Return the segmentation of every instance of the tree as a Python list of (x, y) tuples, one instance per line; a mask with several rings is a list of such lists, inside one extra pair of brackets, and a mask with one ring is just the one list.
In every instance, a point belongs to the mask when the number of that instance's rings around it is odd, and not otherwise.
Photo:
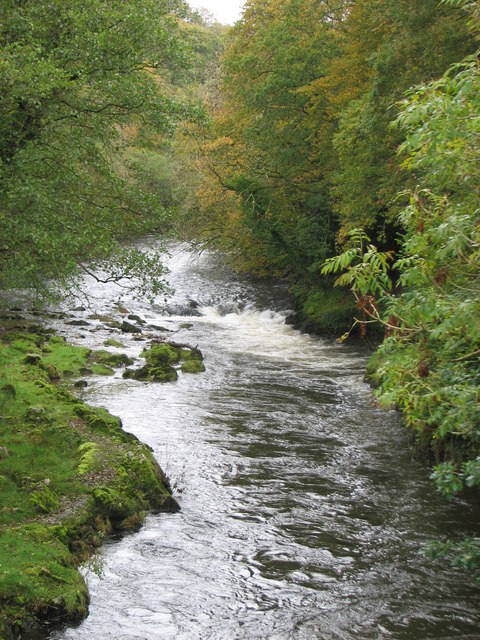
[(409, 87), (437, 78), (452, 64), (475, 50), (475, 43), (458, 11), (441, 4), (436, 0), (385, 0), (380, 3), (373, 0), (358, 0), (353, 5), (345, 22), (346, 35), (342, 54), (332, 70), (331, 87), (337, 97), (338, 131), (335, 135), (334, 144), (338, 160), (334, 174), (332, 188), (334, 207), (340, 219), (340, 241), (354, 227), (362, 226), (376, 242), (389, 249), (396, 248), (397, 217), (402, 205), (396, 199), (397, 192), (405, 187), (410, 180), (410, 175), (402, 169), (396, 155), (396, 149), (403, 140), (403, 131), (389, 127), (396, 114), (396, 105)]
[[(419, 444), (428, 448), (436, 464), (432, 478), (444, 495), (451, 496), (467, 487), (480, 487), (480, 406), (478, 392), (480, 381), (480, 174), (478, 163), (480, 147), (480, 66), (478, 53), (451, 67), (439, 80), (413, 88), (403, 102), (396, 123), (407, 135), (400, 149), (403, 167), (415, 174), (420, 181), (409, 193), (410, 204), (400, 212), (403, 234), (400, 252), (393, 266), (399, 275), (400, 290), (393, 294), (385, 256), (371, 244), (365, 254), (358, 246), (324, 264), (325, 272), (345, 270), (338, 284), (350, 284), (358, 299), (369, 297), (369, 307), (362, 305), (371, 319), (380, 321), (386, 328), (386, 338), (374, 358), (374, 376), (379, 386), (378, 395), (386, 405), (395, 405), (402, 410), (407, 425), (415, 434)], [(353, 239), (363, 241), (365, 234), (356, 231)]]
[(321, 102), (325, 110), (326, 96), (314, 84), (316, 79), (326, 74), (331, 58), (337, 54), (337, 24), (342, 18), (347, 2), (314, 2), (307, 0), (255, 0), (248, 3), (243, 16), (230, 33), (223, 62), (222, 108), (214, 123), (213, 136), (219, 143), (209, 145), (210, 166), (221, 187), (237, 194), (240, 202), (235, 214), (225, 219), (226, 235), (232, 239), (244, 262), (259, 272), (287, 273), (309, 277), (332, 248), (335, 229), (330, 214), (327, 189), (331, 146), (331, 120), (325, 116), (321, 122), (318, 118)]
[(126, 0), (108, 3), (92, 0), (67, 3), (62, 0), (3, 0), (0, 32), (0, 283), (1, 287), (42, 287), (48, 279), (71, 276), (90, 260), (104, 261), (118, 255), (115, 265), (117, 276), (133, 267), (147, 267), (152, 275), (161, 275), (157, 257), (150, 259), (135, 252), (118, 254), (120, 240), (161, 225), (164, 212), (153, 194), (145, 192), (122, 153), (132, 136), (145, 139), (171, 132), (175, 119), (185, 115), (187, 108), (169, 98), (166, 86), (169, 70), (182, 63), (183, 46), (178, 36), (177, 24), (182, 12), (181, 2), (176, 0)]

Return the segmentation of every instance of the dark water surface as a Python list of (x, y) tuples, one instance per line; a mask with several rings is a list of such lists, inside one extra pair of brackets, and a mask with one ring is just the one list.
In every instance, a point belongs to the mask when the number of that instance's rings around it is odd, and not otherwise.
[[(233, 275), (208, 253), (197, 258), (184, 247), (175, 247), (169, 261), (175, 294), (169, 316), (163, 308), (131, 301), (126, 306), (149, 323), (169, 330), (143, 328), (145, 333), (197, 345), (205, 354), (206, 374), (180, 376), (178, 382), (161, 385), (122, 380), (120, 371), (113, 379), (96, 378), (85, 393), (86, 401), (105, 407), (122, 418), (125, 428), (150, 445), (172, 482), (183, 511), (174, 515), (150, 515), (141, 531), (108, 543), (99, 555), (97, 571), (85, 569), (92, 598), (89, 617), (79, 626), (54, 632), (51, 639), (155, 640), (160, 639), (303, 639), (344, 640), (389, 638), (395, 640), (480, 639), (480, 587), (463, 573), (425, 559), (420, 552), (424, 542), (446, 534), (479, 533), (474, 507), (458, 501), (450, 504), (437, 495), (428, 479), (429, 470), (413, 457), (397, 415), (373, 407), (371, 389), (362, 381), (367, 354), (360, 346), (338, 346), (332, 341), (299, 333), (284, 323), (289, 303), (282, 288)], [(91, 321), (90, 329), (69, 329), (74, 340), (98, 349), (109, 334), (103, 325)], [(91, 285), (94, 310), (113, 314), (116, 292)], [(124, 335), (125, 351), (137, 358), (145, 344)], [(76, 316), (88, 318), (91, 309)], [(193, 299), (200, 306), (191, 312)]]

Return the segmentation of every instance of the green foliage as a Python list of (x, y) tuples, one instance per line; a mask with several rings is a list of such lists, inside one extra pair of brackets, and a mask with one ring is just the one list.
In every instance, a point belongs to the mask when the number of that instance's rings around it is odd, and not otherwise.
[(163, 225), (164, 211), (158, 198), (144, 190), (123, 152), (131, 136), (136, 136), (138, 141), (169, 134), (175, 121), (189, 114), (186, 106), (172, 100), (160, 79), (167, 65), (171, 68), (183, 62), (184, 49), (177, 25), (181, 3), (174, 0), (131, 0), (107, 5), (100, 0), (82, 0), (73, 6), (60, 0), (19, 2), (7, 0), (2, 4), (0, 75), (0, 253), (0, 287), (42, 287), (48, 279), (73, 276), (92, 259), (99, 261), (112, 260), (114, 279), (136, 276), (147, 269), (138, 286), (144, 291), (153, 277), (153, 296), (163, 290), (162, 269), (156, 257), (120, 249), (120, 240)]
[(326, 279), (323, 287), (293, 287), (292, 293), (300, 309), (300, 323), (303, 330), (332, 335), (337, 335), (342, 331), (348, 331), (355, 315), (355, 305), (349, 292), (339, 288), (334, 289)]
[[(365, 235), (355, 232), (357, 246), (326, 262), (325, 272), (346, 270), (336, 282), (351, 285), (354, 293), (371, 296), (370, 315), (386, 327), (387, 337), (375, 357), (376, 363), (375, 379), (379, 385), (377, 393), (384, 404), (398, 406), (402, 411), (407, 425), (416, 435), (418, 443), (430, 450), (436, 464), (432, 477), (438, 489), (449, 498), (467, 487), (480, 487), (480, 405), (478, 395), (480, 379), (480, 209), (477, 204), (480, 179), (477, 160), (480, 150), (480, 71), (477, 57), (469, 57), (463, 63), (452, 66), (442, 78), (411, 90), (396, 123), (406, 131), (406, 138), (400, 149), (405, 167), (421, 176), (422, 185), (409, 194), (410, 202), (400, 215), (404, 231), (401, 250), (394, 265), (401, 288), (395, 295), (389, 292), (387, 262), (380, 259), (372, 261), (372, 256), (378, 255), (374, 247), (363, 249), (359, 240), (366, 240)], [(385, 311), (379, 313), (376, 299), (379, 295)]]
[(426, 550), (427, 555), (435, 559), (439, 558), (441, 559), (448, 558), (451, 562), (452, 566), (466, 569), (474, 573), (480, 580), (480, 538), (475, 537), (456, 542), (450, 540), (444, 541), (436, 541), (429, 544)]
[(336, 71), (343, 74), (334, 78), (336, 91), (340, 92), (338, 130), (334, 137), (334, 145), (338, 160), (333, 174), (332, 189), (335, 199), (334, 207), (339, 216), (341, 224), (340, 239), (351, 228), (362, 226), (380, 247), (395, 248), (395, 233), (398, 229), (397, 216), (402, 204), (396, 198), (397, 192), (409, 186), (412, 181), (411, 175), (402, 167), (395, 150), (403, 140), (403, 132), (389, 126), (396, 113), (395, 105), (409, 87), (432, 80), (442, 74), (449, 65), (475, 50), (475, 44), (467, 28), (466, 20), (459, 19), (458, 12), (433, 0), (387, 0), (380, 5), (373, 0), (361, 0), (355, 3), (347, 20), (349, 32), (342, 60), (338, 63)]
[(353, 246), (337, 256), (327, 259), (321, 269), (322, 274), (327, 275), (340, 271), (344, 273), (336, 279), (335, 284), (339, 286), (350, 286), (357, 298), (369, 294), (380, 297), (392, 290), (392, 283), (388, 274), (389, 270), (389, 263), (392, 259), (392, 252), (379, 252), (375, 246), (370, 243), (370, 238), (360, 229), (354, 229), (348, 234), (352, 242)]

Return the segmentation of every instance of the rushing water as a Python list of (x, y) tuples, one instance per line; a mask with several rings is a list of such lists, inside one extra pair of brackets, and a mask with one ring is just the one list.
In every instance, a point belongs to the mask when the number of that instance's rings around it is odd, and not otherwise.
[[(367, 639), (390, 638), (395, 640), (476, 639), (480, 638), (480, 588), (465, 574), (424, 558), (419, 551), (428, 540), (448, 534), (476, 532), (475, 508), (461, 502), (447, 503), (433, 491), (425, 465), (414, 459), (396, 414), (373, 407), (371, 390), (362, 380), (367, 355), (361, 346), (338, 346), (334, 341), (302, 334), (285, 324), (288, 301), (282, 288), (235, 276), (208, 253), (196, 257), (183, 247), (176, 247), (170, 260), (171, 280), (176, 292), (169, 314), (163, 308), (130, 301), (127, 308), (147, 321), (143, 332), (198, 346), (205, 354), (206, 373), (180, 376), (178, 383), (154, 384), (122, 380), (120, 371), (113, 379), (95, 379), (85, 394), (86, 401), (103, 406), (121, 417), (126, 428), (152, 447), (159, 462), (170, 477), (182, 509), (177, 515), (150, 515), (141, 531), (107, 543), (99, 557), (101, 572), (85, 570), (92, 598), (89, 617), (77, 627), (54, 632), (51, 639), (153, 640), (160, 639)], [(110, 335), (101, 323), (91, 321), (89, 329), (70, 329), (70, 338), (96, 348)], [(92, 287), (93, 307), (101, 313), (114, 313), (116, 292)], [(124, 334), (125, 351), (137, 358), (144, 344)], [(75, 315), (89, 317), (91, 309)]]

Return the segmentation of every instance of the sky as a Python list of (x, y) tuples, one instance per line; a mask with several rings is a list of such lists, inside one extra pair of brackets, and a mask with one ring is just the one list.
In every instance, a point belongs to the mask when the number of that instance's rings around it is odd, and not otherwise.
[(206, 9), (215, 16), (218, 22), (225, 24), (232, 24), (240, 18), (241, 10), (245, 0), (188, 0), (188, 4), (193, 8), (197, 9), (202, 8)]

